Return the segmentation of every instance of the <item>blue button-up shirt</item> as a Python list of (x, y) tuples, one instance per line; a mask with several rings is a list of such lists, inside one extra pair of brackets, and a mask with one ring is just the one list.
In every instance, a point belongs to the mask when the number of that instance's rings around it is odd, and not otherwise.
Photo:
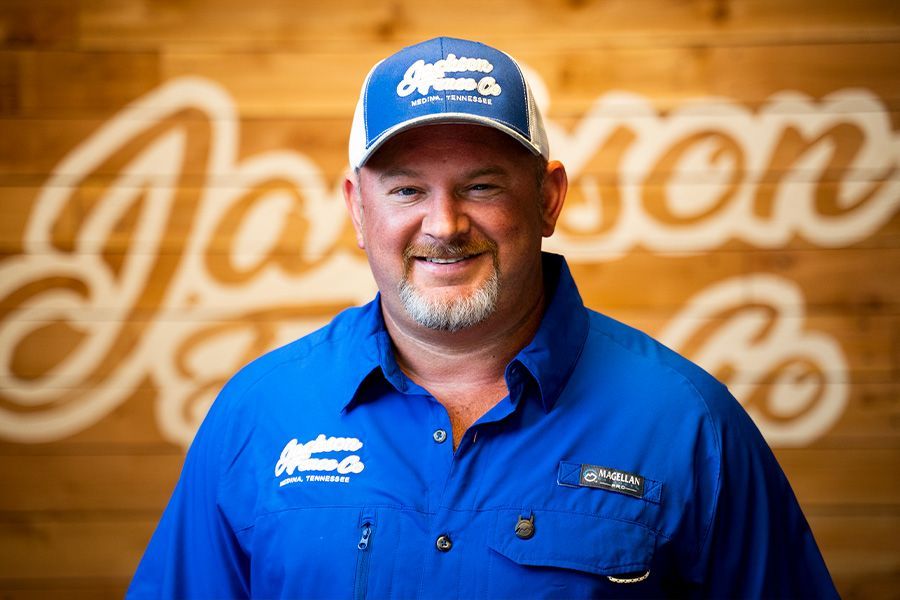
[(133, 580), (130, 597), (451, 598), (609, 597), (692, 595), (707, 597), (836, 597), (836, 593), (810, 531), (786, 479), (757, 429), (726, 388), (698, 367), (638, 331), (585, 308), (562, 257), (544, 255), (548, 305), (538, 332), (506, 367), (509, 394), (469, 428), (454, 452), (449, 415), (430, 393), (410, 380), (397, 366), (378, 301), (341, 313), (326, 327), (249, 364), (227, 384), (209, 412), (188, 453), (181, 478)]

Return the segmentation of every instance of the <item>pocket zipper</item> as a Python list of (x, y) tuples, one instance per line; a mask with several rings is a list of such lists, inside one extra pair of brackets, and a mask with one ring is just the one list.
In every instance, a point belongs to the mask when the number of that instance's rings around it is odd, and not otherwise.
[(367, 522), (362, 525), (362, 536), (358, 544), (358, 550), (367, 550), (372, 531), (372, 527), (370, 523)]
[(357, 545), (358, 553), (354, 598), (359, 599), (365, 599), (367, 590), (370, 552), (370, 547), (374, 526), (373, 520), (368, 518), (363, 520), (361, 528), (361, 536)]

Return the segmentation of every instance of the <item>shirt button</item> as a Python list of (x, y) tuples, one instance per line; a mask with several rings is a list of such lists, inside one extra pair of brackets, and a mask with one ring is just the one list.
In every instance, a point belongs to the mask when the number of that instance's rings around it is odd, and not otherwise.
[(443, 443), (447, 438), (447, 432), (442, 429), (438, 429), (434, 431), (433, 436), (434, 441), (438, 443)]
[(515, 528), (515, 533), (517, 537), (524, 540), (531, 539), (534, 535), (535, 531), (533, 514), (529, 519), (525, 519), (520, 515)]
[(448, 552), (452, 547), (452, 542), (448, 535), (442, 535), (437, 538), (435, 545), (437, 549), (442, 552)]

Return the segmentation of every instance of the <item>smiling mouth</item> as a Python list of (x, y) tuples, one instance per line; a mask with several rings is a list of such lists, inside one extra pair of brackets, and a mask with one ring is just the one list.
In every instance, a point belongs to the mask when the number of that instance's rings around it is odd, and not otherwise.
[(422, 260), (429, 263), (438, 264), (453, 264), (458, 263), (465, 260), (479, 256), (479, 254), (470, 255), (457, 257), (417, 257), (417, 259)]
[(407, 276), (414, 261), (426, 264), (436, 265), (454, 265), (477, 259), (485, 255), (492, 255), (495, 268), (498, 268), (497, 261), (498, 248), (496, 244), (488, 240), (470, 242), (458, 244), (439, 244), (429, 243), (411, 244), (405, 248), (404, 253), (405, 268)]

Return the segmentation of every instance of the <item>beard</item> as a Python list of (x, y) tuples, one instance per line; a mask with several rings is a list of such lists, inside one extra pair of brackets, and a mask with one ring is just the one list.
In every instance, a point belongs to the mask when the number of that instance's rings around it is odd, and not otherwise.
[[(479, 324), (485, 320), (495, 312), (499, 301), (500, 287), (498, 250), (495, 243), (488, 241), (470, 242), (460, 245), (409, 245), (404, 252), (405, 273), (398, 285), (399, 297), (406, 312), (417, 323), (429, 329), (454, 332)], [(493, 268), (490, 277), (482, 283), (471, 293), (448, 298), (433, 298), (413, 284), (409, 278), (412, 262), (416, 256), (425, 256), (437, 258), (453, 258), (477, 254), (490, 251), (493, 259)]]

